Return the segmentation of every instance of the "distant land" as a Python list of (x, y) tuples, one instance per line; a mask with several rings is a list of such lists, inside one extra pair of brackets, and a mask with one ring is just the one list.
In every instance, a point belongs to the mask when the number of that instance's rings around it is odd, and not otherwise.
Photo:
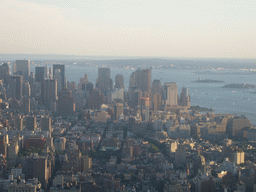
[[(0, 54), (0, 63), (9, 62), (13, 63), (16, 60), (23, 60), (21, 59), (31, 60), (31, 64), (37, 65), (50, 65), (56, 63), (60, 63), (66, 65), (72, 65), (74, 64), (82, 66), (95, 66), (102, 67), (125, 68), (147, 68), (151, 67), (154, 69), (176, 69), (201, 71), (202, 69), (205, 74), (205, 70), (211, 70), (215, 69), (217, 71), (223, 69), (227, 70), (232, 69), (232, 70), (243, 69), (251, 69), (256, 70), (256, 59), (245, 59), (237, 58), (239, 59), (219, 58), (170, 58), (162, 57), (164, 58), (148, 57), (134, 57), (126, 56), (128, 57), (120, 56), (113, 57), (107, 56), (73, 55), (65, 55), (43, 54)], [(251, 73), (254, 74), (255, 72)]]
[(246, 89), (255, 88), (256, 86), (255, 85), (245, 84), (228, 84), (222, 87), (225, 88), (248, 88)]
[(204, 83), (225, 83), (225, 81), (215, 80), (207, 79), (203, 80), (199, 78), (199, 79), (195, 81), (191, 81), (191, 82)]
[(202, 112), (211, 112), (215, 111), (211, 108), (202, 107), (198, 105), (194, 106), (192, 106), (191, 105), (190, 110)]

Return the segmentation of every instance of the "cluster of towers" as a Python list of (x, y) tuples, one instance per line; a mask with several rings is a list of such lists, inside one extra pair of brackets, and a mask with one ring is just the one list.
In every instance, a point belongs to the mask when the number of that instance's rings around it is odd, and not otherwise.
[(58, 64), (54, 64), (53, 67), (48, 69), (46, 66), (38, 67), (35, 68), (35, 76), (33, 72), (30, 73), (30, 60), (16, 60), (13, 65), (13, 75), (11, 75), (10, 68), (10, 63), (5, 63), (0, 66), (0, 79), (3, 79), (0, 83), (1, 95), (2, 100), (8, 99), (10, 104), (11, 108), (19, 110), (25, 113), (30, 112), (31, 108), (37, 109), (38, 105), (43, 104), (44, 107), (54, 112), (71, 114), (70, 113), (74, 112), (75, 106), (72, 96), (72, 92), (67, 90), (67, 85), (65, 75), (65, 65)]

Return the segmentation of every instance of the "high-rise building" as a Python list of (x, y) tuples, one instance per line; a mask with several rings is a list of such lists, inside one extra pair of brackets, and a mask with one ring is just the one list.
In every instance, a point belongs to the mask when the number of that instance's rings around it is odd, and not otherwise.
[(46, 79), (42, 82), (41, 89), (41, 98), (42, 102), (46, 107), (50, 108), (51, 104), (52, 104), (57, 101), (57, 80), (55, 79)]
[(176, 163), (186, 163), (186, 150), (185, 145), (179, 145), (177, 148), (177, 149), (175, 153), (175, 157)]
[(28, 80), (30, 73), (30, 60), (16, 60), (16, 74), (18, 75), (22, 75), (24, 79), (24, 80)]
[(98, 68), (98, 77), (97, 81), (96, 86), (101, 92), (102, 93), (105, 95), (106, 95), (108, 91), (112, 90), (113, 86), (113, 83), (111, 78), (110, 77), (110, 68)]
[(75, 107), (74, 98), (72, 96), (72, 92), (66, 89), (62, 89), (58, 94), (58, 114), (64, 116), (68, 115), (72, 115), (75, 111)]
[(115, 103), (114, 112), (114, 116), (115, 120), (118, 120), (121, 114), (123, 114), (123, 103)]
[(190, 105), (190, 97), (188, 93), (188, 88), (183, 87), (182, 90), (181, 94), (180, 95), (179, 102), (179, 106), (185, 106), (190, 107), (191, 103)]
[(91, 169), (92, 165), (92, 158), (90, 158), (87, 154), (86, 156), (82, 156), (81, 159), (81, 170), (82, 172), (89, 171)]
[[(53, 67), (53, 77), (54, 79), (58, 79), (59, 77), (60, 81), (60, 86), (61, 88), (65, 88), (66, 87), (65, 82), (65, 65), (59, 64), (54, 64)], [(58, 86), (59, 88), (59, 85)]]
[(142, 92), (144, 97), (151, 93), (151, 68), (149, 69), (140, 69), (140, 68), (138, 69), (130, 75), (130, 82), (129, 89), (131, 90), (133, 88), (139, 88)]
[(35, 81), (38, 82), (43, 82), (44, 79), (47, 78), (47, 67), (45, 66), (43, 67), (36, 67), (35, 72)]
[(36, 120), (36, 116), (29, 116), (27, 117), (26, 118), (26, 126), (27, 130), (34, 131), (36, 130), (37, 125)]
[(15, 128), (18, 130), (22, 131), (23, 129), (23, 117), (21, 116), (19, 116), (15, 118)]
[(26, 179), (38, 178), (38, 179), (42, 185), (42, 188), (45, 189), (47, 188), (48, 180), (50, 177), (51, 166), (49, 162), (49, 167), (48, 165), (47, 158), (43, 156), (38, 156), (38, 154), (34, 154), (36, 153), (32, 154), (31, 155), (31, 156), (26, 158), (25, 161), (25, 173)]
[(11, 75), (10, 72), (10, 63), (9, 62), (7, 63), (3, 63), (0, 67), (0, 79), (3, 79), (5, 84), (7, 83), (7, 77)]
[(11, 98), (19, 100), (22, 98), (22, 88), (23, 80), (23, 76), (21, 76), (15, 75), (17, 76), (12, 76), (9, 80), (9, 87), (7, 93), (8, 91), (8, 97)]
[(117, 89), (125, 88), (124, 87), (124, 78), (122, 74), (117, 74), (115, 78), (115, 84), (114, 88)]
[(41, 130), (43, 131), (47, 131), (51, 132), (51, 117), (42, 117), (41, 120)]
[(29, 82), (28, 81), (24, 83), (23, 86), (23, 94), (21, 95), (28, 97), (32, 96), (31, 95), (31, 88)]
[(162, 85), (160, 81), (160, 80), (155, 79), (152, 84), (152, 95), (156, 94), (159, 93), (157, 94), (162, 94)]
[(227, 126), (226, 128), (226, 132), (229, 136), (234, 137), (240, 137), (244, 134), (241, 134), (241, 132), (243, 129), (244, 128), (250, 128), (251, 126), (251, 121), (247, 118), (244, 116), (236, 116), (228, 120)]
[(173, 106), (178, 105), (178, 89), (177, 84), (172, 82), (169, 82), (164, 84), (164, 93), (165, 105), (168, 106)]
[(21, 101), (21, 111), (25, 113), (29, 113), (30, 111), (30, 98), (26, 96), (24, 96)]

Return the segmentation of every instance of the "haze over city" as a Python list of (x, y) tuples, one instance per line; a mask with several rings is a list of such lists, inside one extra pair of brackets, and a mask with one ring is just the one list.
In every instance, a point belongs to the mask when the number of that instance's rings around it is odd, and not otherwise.
[(1, 26), (0, 33), (1, 37), (0, 42), (0, 53), (5, 54), (58, 54), (77, 55), (106, 56), (129, 56), (164, 57), (206, 57), (229, 58), (255, 58), (256, 50), (255, 42), (256, 36), (256, 5), (254, 0), (241, 1), (221, 0), (205, 1), (197, 0), (193, 1), (183, 0), (173, 2), (161, 0), (157, 1), (113, 0), (108, 1), (78, 0), (2, 0), (0, 3), (0, 14)]

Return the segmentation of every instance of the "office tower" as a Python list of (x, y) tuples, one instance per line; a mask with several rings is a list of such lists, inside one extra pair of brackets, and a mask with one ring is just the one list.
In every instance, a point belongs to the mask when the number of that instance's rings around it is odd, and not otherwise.
[(28, 81), (24, 83), (23, 86), (23, 96), (30, 97), (31, 95), (31, 88), (29, 82)]
[(30, 98), (26, 96), (24, 96), (21, 101), (21, 111), (25, 113), (29, 113), (30, 111)]
[(72, 115), (75, 111), (75, 107), (74, 98), (72, 96), (72, 92), (66, 89), (62, 89), (58, 94), (58, 114), (62, 116)]
[(53, 79), (53, 70), (51, 66), (48, 70), (48, 75), (47, 75), (49, 79)]
[(25, 172), (26, 180), (29, 179), (38, 178), (38, 179), (42, 185), (42, 188), (46, 190), (47, 189), (48, 179), (50, 179), (51, 164), (47, 162), (47, 158), (43, 156), (38, 156), (38, 154), (31, 154), (29, 158), (28, 156), (25, 160)]
[(3, 63), (0, 67), (0, 79), (3, 79), (5, 84), (7, 83), (7, 80), (8, 76), (12, 75), (10, 73), (10, 63), (9, 62), (7, 63)]
[(24, 80), (28, 80), (30, 73), (30, 60), (16, 60), (16, 74), (18, 75), (22, 75), (24, 79)]
[(96, 87), (97, 87), (99, 91), (105, 95), (106, 95), (108, 91), (112, 90), (112, 83), (113, 85), (112, 80), (110, 77), (110, 68), (98, 68), (98, 77)]
[(124, 87), (124, 78), (122, 74), (117, 74), (115, 78), (115, 84), (114, 88), (117, 89), (125, 88)]
[(22, 131), (23, 129), (23, 117), (21, 116), (19, 116), (15, 118), (15, 126), (16, 130), (18, 130)]
[(229, 136), (234, 137), (242, 137), (243, 135), (241, 131), (245, 128), (250, 128), (251, 126), (251, 121), (247, 118), (244, 116), (236, 116), (228, 120), (227, 126), (226, 128), (226, 132)]
[(47, 79), (47, 67), (45, 66), (43, 67), (36, 67), (35, 72), (35, 81), (38, 82), (42, 82), (46, 77)]
[(244, 163), (245, 161), (244, 162), (245, 157), (244, 159), (245, 155), (246, 154), (242, 151), (237, 151), (233, 153), (233, 162), (234, 162), (238, 165)]
[(161, 106), (162, 102), (162, 86), (160, 80), (157, 80), (155, 79), (152, 84), (152, 109), (155, 111), (159, 110)]
[(42, 117), (41, 120), (41, 130), (43, 131), (47, 131), (51, 132), (51, 117)]
[(122, 116), (123, 112), (123, 103), (115, 103), (114, 110), (114, 116), (115, 120), (118, 120), (121, 114)]
[(54, 64), (53, 67), (53, 78), (58, 80), (59, 78), (60, 84), (58, 81), (58, 87), (59, 87), (61, 88), (57, 88), (60, 90), (65, 87), (65, 65), (58, 64)]
[(173, 106), (178, 105), (178, 88), (176, 84), (176, 83), (169, 82), (164, 84), (164, 93), (165, 105), (168, 106)]
[(156, 94), (159, 93), (157, 94), (162, 94), (162, 86), (160, 80), (155, 79), (152, 84), (152, 95)]
[(7, 155), (7, 151), (8, 139), (8, 135), (0, 135), (0, 154), (2, 154), (5, 158)]
[(140, 101), (142, 97), (142, 91), (140, 89), (136, 89), (132, 91), (131, 92), (130, 100), (129, 102), (129, 106), (133, 108), (139, 105), (140, 105)]
[(86, 83), (85, 89), (86, 91), (91, 92), (92, 92), (93, 88), (93, 84), (90, 82), (89, 81), (87, 85)]
[(122, 88), (120, 89), (111, 90), (113, 91), (109, 92), (108, 97), (110, 98), (110, 102), (113, 103), (114, 101), (119, 102), (123, 102), (124, 100), (124, 88)]
[(92, 165), (92, 158), (90, 158), (87, 154), (86, 156), (82, 156), (81, 159), (81, 170), (82, 172), (89, 171), (91, 169)]
[(180, 95), (179, 102), (179, 106), (185, 106), (190, 107), (190, 97), (188, 93), (188, 88), (183, 87), (182, 90), (181, 94)]
[(73, 93), (76, 89), (76, 83), (74, 82), (67, 82), (67, 89), (72, 91)]
[(177, 148), (177, 149), (175, 153), (175, 159), (176, 163), (181, 163), (185, 164), (186, 162), (186, 150), (185, 145), (179, 145)]
[(41, 96), (42, 102), (46, 107), (50, 108), (51, 104), (52, 104), (57, 101), (57, 80), (55, 79), (46, 79), (42, 82), (41, 89)]
[(104, 97), (101, 93), (100, 91), (94, 89), (90, 94), (88, 99), (87, 106), (88, 109), (99, 109), (101, 105), (102, 105), (104, 101)]
[(37, 126), (35, 125), (37, 125), (36, 122), (36, 116), (30, 116), (26, 117), (26, 129), (31, 131), (35, 131)]
[(160, 109), (161, 107), (162, 99), (162, 95), (158, 93), (154, 94), (153, 93), (152, 102), (152, 107), (154, 111), (156, 111)]
[(88, 83), (87, 74), (85, 74), (83, 78), (80, 78), (77, 89), (80, 90), (85, 90), (87, 83)]
[(11, 98), (19, 100), (22, 98), (22, 91), (23, 77), (21, 76), (12, 76), (9, 81), (8, 95), (10, 99)]
[(151, 93), (151, 68), (149, 69), (140, 69), (140, 68), (138, 69), (130, 75), (130, 81), (129, 90), (131, 90), (133, 88), (139, 88), (142, 92), (144, 97)]

